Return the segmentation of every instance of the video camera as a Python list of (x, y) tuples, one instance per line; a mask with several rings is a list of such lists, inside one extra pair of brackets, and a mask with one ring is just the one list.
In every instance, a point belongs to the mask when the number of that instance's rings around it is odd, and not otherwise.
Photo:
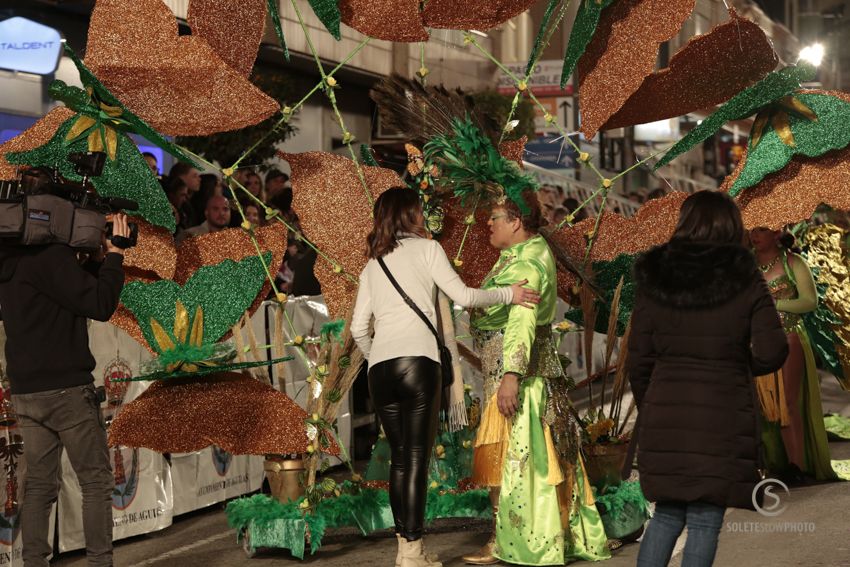
[(64, 180), (57, 171), (46, 168), (35, 168), (24, 172), (19, 180), (0, 182), (0, 244), (35, 245), (62, 243), (83, 251), (92, 251), (101, 248), (104, 231), (115, 247), (128, 248), (137, 244), (138, 228), (137, 223), (129, 223), (130, 238), (112, 235), (112, 223), (107, 223), (106, 215), (123, 210), (134, 211), (139, 209), (136, 201), (116, 197), (108, 198), (99, 197), (89, 183), (89, 179), (101, 175), (106, 157), (105, 152), (81, 152), (69, 154), (68, 158), (82, 178), (80, 184)]

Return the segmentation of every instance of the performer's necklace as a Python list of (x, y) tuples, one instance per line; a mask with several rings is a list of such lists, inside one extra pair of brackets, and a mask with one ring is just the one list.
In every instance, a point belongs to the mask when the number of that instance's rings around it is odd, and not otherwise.
[(777, 255), (774, 259), (767, 264), (765, 265), (759, 265), (759, 268), (762, 273), (766, 273), (770, 271), (775, 265), (779, 259), (779, 255)]

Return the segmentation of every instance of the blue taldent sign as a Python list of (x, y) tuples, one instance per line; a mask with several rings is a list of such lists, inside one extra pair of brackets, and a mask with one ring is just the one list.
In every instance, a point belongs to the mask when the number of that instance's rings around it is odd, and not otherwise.
[(0, 22), (0, 68), (23, 72), (45, 75), (53, 73), (56, 69), (62, 49), (60, 33), (54, 29), (22, 17), (13, 17)]

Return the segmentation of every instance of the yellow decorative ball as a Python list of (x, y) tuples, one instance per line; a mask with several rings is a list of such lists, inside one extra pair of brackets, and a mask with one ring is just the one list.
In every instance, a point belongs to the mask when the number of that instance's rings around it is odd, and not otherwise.
[(331, 87), (335, 87), (338, 84), (336, 79), (332, 76), (327, 76), (326, 81), (327, 85)]
[(527, 82), (523, 80), (524, 81), (520, 81), (517, 85), (517, 89), (520, 91), (525, 91), (527, 88)]
[(602, 183), (603, 187), (608, 188), (610, 188), (611, 187), (613, 183), (612, 180), (605, 178), (607, 179), (603, 179)]
[(463, 261), (461, 259), (457, 258), (453, 260), (453, 264), (457, 267), (459, 268), (460, 267), (463, 265)]
[(276, 298), (279, 303), (283, 304), (287, 302), (288, 298), (287, 294), (280, 292), (276, 293)]
[(250, 221), (247, 220), (243, 220), (241, 224), (241, 228), (247, 231), (249, 231), (252, 229), (253, 225)]

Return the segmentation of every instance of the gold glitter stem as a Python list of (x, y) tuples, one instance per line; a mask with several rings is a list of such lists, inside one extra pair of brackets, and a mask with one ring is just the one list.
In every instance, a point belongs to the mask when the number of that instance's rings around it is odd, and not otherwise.
[[(474, 223), (470, 224), (467, 224), (462, 239), (455, 257), (455, 260), (459, 260), (470, 230)], [(472, 209), (470, 215), (474, 216), (477, 210), (481, 195), (479, 194)]]
[[(543, 46), (548, 46), (555, 31), (565, 16), (566, 11), (570, 4), (570, 0), (561, 3), (561, 7), (557, 15), (547, 30), (534, 59), (529, 61), (524, 81), (527, 83), (537, 63), (543, 55)], [(511, 121), (518, 106), (520, 95), (520, 91), (518, 91), (514, 98), (511, 109), (506, 120), (506, 125)], [(504, 137), (507, 132), (503, 129), (500, 138), (500, 144), (504, 139)]]
[(617, 180), (621, 177), (625, 175), (635, 169), (641, 166), (658, 155), (667, 152), (673, 146), (671, 145), (664, 149), (655, 152), (646, 158), (637, 162), (636, 163), (617, 175), (612, 179), (612, 182)]
[(573, 211), (558, 224), (556, 230), (559, 230), (567, 223), (567, 219), (569, 216), (573, 216), (584, 208), (603, 191), (604, 188), (601, 187), (595, 191), (586, 199)]
[(336, 66), (327, 74), (322, 74), (323, 80), (316, 85), (299, 101), (295, 105), (291, 107), (291, 112), (282, 116), (263, 137), (251, 146), (243, 153), (231, 167), (234, 170), (238, 168), (239, 164), (276, 130), (289, 121), (296, 111), (300, 109), (312, 95), (316, 93), (323, 86), (325, 78), (332, 76), (343, 67), (370, 42), (372, 38), (366, 37)]
[(586, 248), (583, 263), (586, 265), (588, 261), (597, 237), (602, 218), (604, 216), (607, 199), (609, 192), (609, 188), (604, 188), (603, 186), (602, 191), (603, 194), (599, 209), (599, 212), (596, 218), (593, 229), (588, 239), (588, 243)]
[[(420, 69), (426, 69), (425, 46), (425, 41), (420, 44)], [(424, 88), (427, 84), (427, 75), (420, 75), (420, 82)]]
[(357, 174), (363, 187), (370, 206), (374, 204), (372, 197), (358, 158), (351, 144), (351, 135), (347, 128), (338, 107), (333, 87), (328, 83), (326, 74), (324, 69), (297, 4), (296, 0), (290, 0), (292, 4), (310, 50), (313, 56), (322, 80), (320, 84), (333, 108), (336, 117), (344, 136), (343, 142), (347, 147), (354, 163)]
[[(581, 153), (581, 149), (572, 140), (568, 135), (569, 133), (559, 124), (555, 123), (554, 125), (557, 129), (559, 133), (569, 145), (573, 148), (576, 153)], [(597, 168), (590, 160), (585, 164), (596, 174), (600, 181), (606, 179)], [(542, 104), (530, 90), (528, 94), (531, 99), (542, 111), (547, 112), (546, 108)], [(619, 178), (618, 175), (615, 179)]]

